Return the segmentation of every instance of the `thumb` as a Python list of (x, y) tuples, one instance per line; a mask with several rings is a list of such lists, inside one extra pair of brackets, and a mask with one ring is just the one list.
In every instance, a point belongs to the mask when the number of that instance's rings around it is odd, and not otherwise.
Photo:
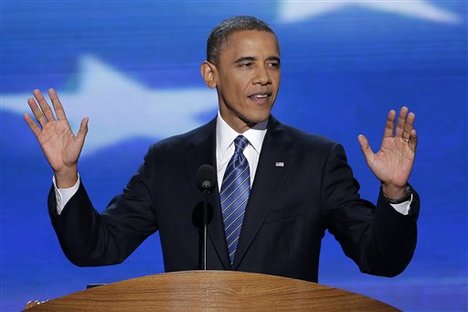
[(374, 157), (374, 154), (371, 148), (367, 139), (364, 135), (360, 134), (359, 136), (358, 134), (358, 139), (361, 149), (362, 153), (363, 153), (365, 158), (368, 163), (371, 163)]
[(80, 144), (81, 145), (85, 144), (84, 143), (84, 141), (88, 131), (88, 126), (89, 118), (85, 117), (87, 118), (83, 118), (80, 124), (80, 127), (76, 137)]

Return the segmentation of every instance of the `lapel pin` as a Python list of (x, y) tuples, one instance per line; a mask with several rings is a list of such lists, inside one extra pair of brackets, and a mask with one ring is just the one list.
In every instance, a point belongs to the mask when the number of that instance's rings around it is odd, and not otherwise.
[(284, 167), (284, 162), (275, 162), (275, 166), (278, 167)]

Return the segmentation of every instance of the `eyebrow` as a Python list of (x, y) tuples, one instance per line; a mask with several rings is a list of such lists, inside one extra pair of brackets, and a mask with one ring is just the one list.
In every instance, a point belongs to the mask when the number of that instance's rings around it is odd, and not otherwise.
[[(234, 64), (236, 64), (247, 61), (254, 61), (258, 58), (250, 56), (245, 56), (247, 57), (241, 57), (234, 61)], [(280, 63), (280, 58), (276, 56), (271, 56), (267, 58), (266, 61), (278, 61), (276, 62)]]
[(276, 56), (271, 56), (269, 57), (265, 60), (270, 61), (275, 61), (279, 63), (281, 63), (280, 58)]
[(241, 57), (234, 61), (234, 64), (236, 64), (247, 61), (255, 61), (256, 59), (255, 57), (247, 56), (245, 57)]

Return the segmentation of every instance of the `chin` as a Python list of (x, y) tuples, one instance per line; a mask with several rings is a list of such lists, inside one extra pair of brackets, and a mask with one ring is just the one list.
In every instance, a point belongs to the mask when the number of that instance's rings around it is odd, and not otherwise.
[(253, 116), (249, 116), (243, 120), (248, 124), (256, 124), (268, 120), (270, 116), (270, 112), (267, 112), (269, 113), (255, 115)]

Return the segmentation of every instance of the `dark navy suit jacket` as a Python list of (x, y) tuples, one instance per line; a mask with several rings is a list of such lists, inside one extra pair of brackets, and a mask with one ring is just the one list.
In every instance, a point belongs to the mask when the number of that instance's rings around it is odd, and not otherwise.
[[(358, 192), (359, 186), (348, 165), (344, 151), (340, 145), (318, 136), (310, 135), (282, 124), (271, 117), (269, 122), (249, 200), (233, 265), (229, 261), (219, 203), (218, 187), (210, 199), (213, 215), (208, 231), (208, 270), (233, 270), (264, 273), (313, 281), (317, 281), (320, 247), (325, 230), (329, 230), (340, 243), (345, 253), (357, 263), (361, 271), (378, 275), (393, 276), (403, 271), (412, 257), (416, 242), (416, 223), (419, 207), (419, 199), (415, 190), (410, 213), (407, 217), (395, 211), (380, 194), (376, 205), (361, 199)], [(78, 191), (66, 205), (61, 215), (57, 215), (53, 187), (49, 196), (49, 212), (63, 250), (70, 261), (80, 266), (106, 265), (122, 262), (148, 236), (159, 230), (166, 272), (199, 269), (200, 260), (199, 243), (199, 230), (194, 222), (194, 209), (203, 200), (195, 182), (197, 169), (205, 163), (216, 167), (215, 138), (216, 120), (209, 123), (188, 133), (164, 140), (150, 147), (143, 164), (129, 182), (123, 193), (114, 198), (104, 212), (100, 214), (93, 208), (82, 182)]]

